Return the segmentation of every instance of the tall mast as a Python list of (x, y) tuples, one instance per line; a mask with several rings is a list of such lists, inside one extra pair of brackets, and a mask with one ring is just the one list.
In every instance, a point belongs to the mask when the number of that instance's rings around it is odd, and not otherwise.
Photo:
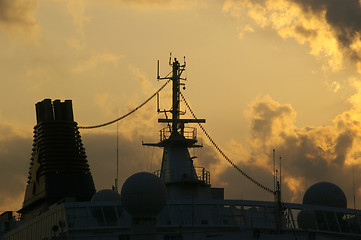
[(174, 57), (174, 61), (169, 63), (172, 67), (171, 77), (165, 77), (161, 78), (159, 75), (159, 60), (158, 63), (158, 80), (168, 79), (172, 81), (172, 108), (169, 110), (160, 111), (158, 108), (158, 112), (166, 112), (164, 113), (170, 112), (172, 115), (172, 119), (158, 119), (158, 122), (165, 123), (171, 123), (172, 125), (170, 131), (171, 131), (171, 135), (177, 133), (179, 128), (181, 128), (181, 133), (183, 136), (184, 124), (187, 123), (205, 123), (205, 119), (180, 119), (180, 115), (184, 114), (180, 109), (180, 86), (185, 84), (180, 82), (182, 80), (186, 80), (186, 78), (181, 78), (182, 74), (185, 70), (186, 65), (185, 60), (183, 65), (180, 65), (179, 61)]
[(178, 132), (177, 131), (178, 125), (178, 121), (180, 114), (179, 108), (180, 106), (180, 101), (179, 103), (180, 95), (180, 89), (179, 87), (180, 83), (179, 66), (180, 68), (179, 63), (175, 57), (173, 64), (172, 62), (172, 75), (171, 79), (173, 82), (172, 87), (172, 133)]
[[(193, 127), (186, 127), (185, 124), (192, 123), (204, 123), (206, 119), (185, 119), (180, 117), (186, 113), (181, 110), (181, 87), (186, 79), (181, 76), (185, 70), (186, 63), (180, 64), (178, 60), (174, 57), (174, 62), (170, 57), (171, 72), (165, 77), (159, 77), (159, 60), (158, 63), (158, 72), (157, 79), (172, 81), (172, 104), (170, 109), (166, 110), (160, 110), (158, 100), (158, 113), (165, 113), (165, 118), (158, 119), (158, 122), (168, 124), (168, 126), (160, 130), (160, 141), (157, 143), (143, 143), (143, 145), (163, 148), (163, 154), (161, 168), (159, 172), (159, 176), (167, 186), (169, 195), (169, 199), (192, 198), (205, 198), (210, 195), (209, 189), (210, 185), (210, 175), (208, 171), (203, 168), (199, 171), (200, 168), (195, 168), (193, 162), (196, 157), (191, 156), (188, 149), (203, 146), (197, 144), (197, 129)], [(168, 118), (167, 113), (171, 113), (172, 117)]]

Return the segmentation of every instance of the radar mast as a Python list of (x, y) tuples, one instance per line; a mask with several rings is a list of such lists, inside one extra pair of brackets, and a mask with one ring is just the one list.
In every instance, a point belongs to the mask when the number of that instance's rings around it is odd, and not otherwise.
[[(171, 63), (171, 57), (169, 63), (173, 70), (165, 77), (159, 77), (159, 60), (158, 63), (158, 70), (157, 79), (172, 81), (172, 105), (171, 109), (165, 110), (160, 110), (158, 100), (158, 113), (165, 113), (165, 118), (158, 119), (158, 123), (167, 123), (168, 126), (160, 130), (160, 141), (157, 143), (143, 143), (143, 145), (163, 148), (163, 155), (161, 169), (155, 173), (164, 181), (168, 189), (169, 199), (177, 199), (185, 197), (192, 198), (210, 198), (210, 173), (203, 168), (195, 168), (193, 162), (196, 157), (190, 155), (188, 148), (203, 147), (197, 144), (197, 128), (185, 127), (186, 123), (205, 123), (205, 119), (183, 119), (180, 117), (186, 113), (180, 110), (180, 105), (181, 85), (184, 89), (186, 78), (181, 77), (186, 67), (185, 57), (182, 66), (176, 58)], [(171, 113), (172, 117), (170, 120), (167, 116), (167, 113)]]

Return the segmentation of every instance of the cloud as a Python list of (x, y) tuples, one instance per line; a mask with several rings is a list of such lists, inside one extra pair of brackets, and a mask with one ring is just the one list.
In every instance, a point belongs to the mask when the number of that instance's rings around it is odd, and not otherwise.
[(148, 94), (148, 95), (155, 91), (155, 90), (145, 72), (142, 71), (138, 68), (132, 65), (129, 65), (129, 70), (135, 75), (137, 79), (140, 83), (144, 94)]
[[(116, 173), (116, 131), (103, 131), (95, 133), (93, 132), (84, 132), (84, 130), (82, 135), (92, 173), (98, 191), (99, 190), (113, 186)], [(121, 133), (123, 126), (120, 126), (120, 132), (118, 140), (119, 142), (119, 183), (121, 188), (123, 182), (131, 175), (137, 172), (144, 171), (148, 171), (152, 172), (158, 170), (160, 166), (161, 152), (159, 149), (150, 149), (147, 147), (141, 147), (142, 141), (142, 135), (136, 133), (131, 140), (128, 136)]]
[(129, 4), (146, 5), (170, 5), (176, 3), (176, 1), (174, 0), (142, 0), (121, 0), (120, 2), (128, 3)]
[(289, 129), (292, 125), (296, 117), (296, 113), (290, 105), (280, 105), (277, 101), (272, 100), (270, 96), (265, 96), (265, 97), (256, 101), (253, 105), (251, 110), (252, 120), (252, 124), (251, 128), (253, 135), (263, 141), (268, 138), (277, 134), (281, 134), (281, 132), (276, 132), (281, 130), (283, 134), (287, 131), (292, 131), (292, 129)]
[(0, 26), (9, 31), (18, 30), (23, 31), (27, 33), (34, 33), (38, 28), (38, 23), (34, 16), (34, 13), (36, 9), (38, 4), (38, 0), (0, 0)]
[(125, 4), (136, 7), (142, 7), (163, 8), (169, 8), (173, 9), (186, 8), (201, 6), (205, 4), (205, 0), (182, 0), (184, 1), (176, 0), (106, 0), (111, 3), (121, 4)]
[(72, 71), (75, 72), (81, 73), (89, 70), (94, 69), (102, 65), (103, 64), (108, 64), (110, 63), (114, 65), (112, 66), (117, 66), (119, 60), (123, 57), (122, 55), (118, 55), (118, 56), (111, 53), (99, 53), (101, 54), (93, 55), (88, 59), (83, 60), (78, 63), (78, 65), (73, 68)]
[(84, 27), (85, 23), (90, 22), (90, 17), (86, 16), (85, 12), (85, 8), (84, 1), (82, 0), (68, 0), (67, 3), (67, 11), (73, 18), (73, 23), (76, 27), (79, 33), (83, 36), (84, 34)]
[(239, 38), (242, 39), (244, 35), (248, 32), (255, 32), (254, 28), (252, 28), (252, 27), (248, 25), (244, 27), (243, 28), (239, 34)]
[[(355, 97), (349, 98), (354, 107), (336, 116), (331, 125), (303, 128), (299, 128), (294, 124), (297, 114), (291, 105), (278, 103), (269, 96), (257, 99), (250, 104), (248, 112), (251, 136), (245, 140), (245, 144), (233, 140), (224, 148), (224, 152), (243, 170), (252, 177), (269, 188), (273, 189), (272, 160), (272, 149), (276, 149), (277, 158), (282, 155), (283, 200), (301, 202), (304, 192), (309, 185), (321, 181), (330, 181), (339, 185), (345, 192), (349, 200), (352, 195), (352, 168), (356, 173), (361, 171), (361, 138), (359, 106), (355, 99), (360, 99), (361, 89), (356, 89)], [(157, 142), (156, 136), (158, 131), (154, 111), (154, 106), (150, 106), (119, 122), (119, 154), (120, 186), (131, 174), (141, 171), (148, 171), (152, 172), (160, 168), (162, 150), (141, 146), (141, 142)], [(14, 208), (21, 205), (25, 185), (31, 150), (31, 136), (24, 136), (15, 127), (2, 123), (0, 127), (0, 158), (3, 166), (0, 173), (15, 184), (10, 187), (5, 184), (0, 184), (0, 193), (8, 198), (0, 198), (0, 207)], [(208, 142), (204, 140), (204, 150), (191, 150), (191, 156), (199, 156), (194, 160), (196, 166), (206, 167), (211, 173), (212, 185), (216, 187), (225, 187), (226, 198), (237, 198), (259, 200), (273, 200), (273, 196), (259, 188), (242, 176), (224, 160)], [(95, 130), (81, 130), (81, 134), (97, 189), (110, 188), (114, 184), (116, 160), (116, 132), (115, 128)], [(354, 82), (354, 87), (361, 86), (361, 82)], [(361, 198), (361, 192), (357, 192), (357, 199)], [(18, 199), (20, 203), (14, 203), (14, 199)]]
[(241, 17), (241, 12), (245, 11), (249, 18), (257, 25), (263, 28), (271, 28), (277, 31), (280, 36), (284, 38), (293, 38), (302, 44), (306, 44), (310, 46), (310, 54), (315, 56), (327, 58), (329, 69), (336, 71), (343, 69), (345, 58), (352, 59), (358, 62), (361, 57), (361, 42), (360, 38), (361, 22), (361, 8), (359, 0), (347, 0), (343, 1), (323, 0), (318, 1), (304, 0), (261, 0), (257, 1), (243, 0), (227, 0), (223, 6), (224, 11), (229, 13), (236, 17)]
[[(256, 100), (252, 103), (248, 112), (251, 136), (242, 147), (246, 153), (245, 158), (241, 163), (246, 170), (251, 172), (254, 164), (267, 176), (272, 176), (272, 160), (270, 153), (274, 148), (283, 156), (284, 174), (284, 199), (301, 202), (303, 193), (308, 186), (318, 181), (330, 181), (340, 185), (348, 197), (352, 196), (352, 168), (360, 172), (361, 160), (361, 150), (360, 146), (361, 134), (360, 128), (361, 120), (360, 110), (361, 106), (361, 82), (357, 79), (350, 79), (351, 84), (357, 92), (348, 99), (352, 107), (336, 116), (329, 125), (300, 128), (295, 125), (296, 113), (292, 106), (278, 103), (268, 96)], [(360, 73), (361, 65), (361, 44), (360, 39), (361, 21), (361, 10), (360, 1), (356, 0), (337, 1), (329, 0), (312, 1), (308, 0), (227, 0), (223, 7), (224, 11), (243, 20), (244, 24), (256, 30), (260, 28), (275, 30), (282, 38), (292, 38), (310, 47), (310, 54), (328, 59), (328, 66), (322, 69), (337, 71), (343, 69), (347, 60), (352, 59)], [(337, 92), (343, 87), (338, 82), (334, 82), (326, 84), (332, 91)], [(262, 180), (263, 176), (255, 172), (254, 178)], [(356, 196), (360, 198), (360, 193)]]
[(83, 0), (68, 0), (66, 3), (67, 13), (71, 15), (73, 19), (73, 23), (76, 29), (77, 35), (77, 36), (68, 40), (68, 45), (72, 47), (77, 50), (82, 50), (85, 46), (85, 35), (84, 28), (85, 24), (91, 22), (91, 17), (87, 16), (85, 11), (86, 9), (86, 5)]
[(356, 36), (360, 33), (361, 27), (361, 8), (359, 0), (346, 0), (341, 2), (337, 1), (327, 0), (314, 1), (306, 0), (292, 0), (296, 3), (302, 8), (303, 12), (307, 13), (311, 13), (317, 16), (323, 17), (332, 28), (337, 39), (344, 47), (349, 48), (354, 41)]
[[(27, 179), (28, 170), (30, 162), (32, 140), (30, 131), (22, 131), (12, 124), (1, 122), (0, 125), (0, 165), (1, 163), (0, 173), (2, 181), (0, 183), (0, 211), (12, 210), (16, 210), (20, 209), (24, 197), (24, 193)], [(29, 133), (28, 135), (23, 132)]]
[[(256, 180), (270, 188), (270, 181), (273, 177), (272, 149), (276, 149), (277, 156), (282, 156), (283, 195), (285, 201), (291, 201), (302, 202), (303, 192), (312, 184), (322, 181), (329, 181), (339, 185), (344, 191), (349, 200), (352, 199), (352, 175), (353, 167), (357, 173), (361, 170), (361, 116), (360, 112), (361, 82), (353, 79), (356, 92), (349, 100), (352, 105), (350, 109), (336, 116), (330, 125), (303, 128), (299, 128), (294, 124), (297, 114), (290, 104), (280, 104), (268, 96), (257, 99), (251, 104), (247, 113), (249, 118), (251, 136), (245, 140), (245, 144), (238, 143), (233, 140), (225, 150), (237, 164), (243, 170)], [(223, 179), (220, 184), (227, 187), (226, 192), (230, 192), (232, 197), (238, 194), (248, 199), (256, 198), (265, 199), (268, 195), (261, 190), (256, 192), (257, 187), (251, 183), (239, 177), (235, 170), (230, 167), (223, 167), (217, 174), (216, 179)], [(231, 184), (236, 181), (242, 181), (241, 187), (237, 184)], [(361, 195), (357, 193), (357, 198), (360, 199)]]

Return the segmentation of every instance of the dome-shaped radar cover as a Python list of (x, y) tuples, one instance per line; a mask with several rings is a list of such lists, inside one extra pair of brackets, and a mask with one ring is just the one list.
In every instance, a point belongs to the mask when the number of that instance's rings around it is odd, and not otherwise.
[(303, 198), (303, 202), (304, 204), (308, 204), (326, 206), (332, 207), (347, 208), (347, 200), (345, 195), (341, 188), (336, 185), (332, 183), (326, 182), (321, 182), (313, 185), (306, 191)]
[(151, 173), (145, 172), (141, 172), (133, 175), (128, 178), (125, 182), (122, 187), (121, 194), (121, 198), (122, 204), (127, 212), (133, 217), (140, 218), (155, 217), (164, 206), (167, 200), (167, 190), (165, 185), (161, 179)]
[(120, 195), (116, 192), (112, 190), (108, 189), (104, 189), (99, 191), (95, 194), (94, 195), (91, 200), (93, 202), (106, 202), (121, 201)]
[[(96, 219), (101, 226), (105, 225), (109, 225), (113, 226), (117, 224), (118, 220), (122, 213), (121, 209), (117, 209), (118, 216), (116, 216), (114, 207), (112, 206), (106, 206), (100, 207), (99, 205), (95, 204), (96, 205), (92, 206), (90, 210), (95, 219)], [(95, 194), (94, 195), (91, 200), (92, 203), (103, 202), (112, 202), (116, 203), (121, 201), (120, 195), (116, 192), (112, 190), (108, 189), (104, 189), (99, 191)]]

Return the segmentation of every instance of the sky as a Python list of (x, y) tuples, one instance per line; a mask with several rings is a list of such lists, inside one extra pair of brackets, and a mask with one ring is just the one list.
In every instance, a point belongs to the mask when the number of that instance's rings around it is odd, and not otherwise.
[[(19, 210), (22, 205), (32, 149), (33, 127), (36, 123), (34, 104), (46, 98), (73, 100), (74, 117), (80, 126), (87, 126), (107, 122), (130, 111), (154, 93), (165, 82), (157, 81), (157, 60), (160, 60), (160, 76), (166, 76), (170, 70), (168, 63), (170, 53), (182, 62), (184, 55), (187, 64), (186, 87), (182, 92), (198, 118), (206, 118), (205, 128), (219, 146), (242, 170), (267, 187), (273, 188), (272, 150), (276, 149), (276, 158), (282, 157), (282, 193), (284, 201), (301, 203), (305, 190), (313, 184), (322, 181), (333, 182), (342, 188), (348, 198), (348, 207), (354, 207), (353, 196), (357, 207), (361, 207), (361, 132), (360, 128), (361, 92), (361, 6), (358, 0), (333, 1), (327, 0), (133, 0), (0, 0), (0, 72), (1, 76), (0, 113), (0, 210)], [(157, 120), (156, 101), (153, 100), (144, 107), (119, 123), (119, 186), (131, 175), (140, 171), (157, 171), (160, 167), (162, 150), (142, 146), (142, 142), (157, 142), (161, 127)], [(215, 150), (198, 129), (200, 142), (204, 145), (203, 150), (191, 150), (191, 155), (198, 155), (195, 165), (206, 167), (211, 173), (212, 187), (225, 187), (225, 197), (232, 199), (272, 200), (273, 196), (254, 185), (238, 173)], [(114, 184), (116, 160), (116, 125), (93, 130), (80, 130), (97, 190), (109, 188)], [(169, 108), (170, 85), (160, 93), (160, 108)]]

